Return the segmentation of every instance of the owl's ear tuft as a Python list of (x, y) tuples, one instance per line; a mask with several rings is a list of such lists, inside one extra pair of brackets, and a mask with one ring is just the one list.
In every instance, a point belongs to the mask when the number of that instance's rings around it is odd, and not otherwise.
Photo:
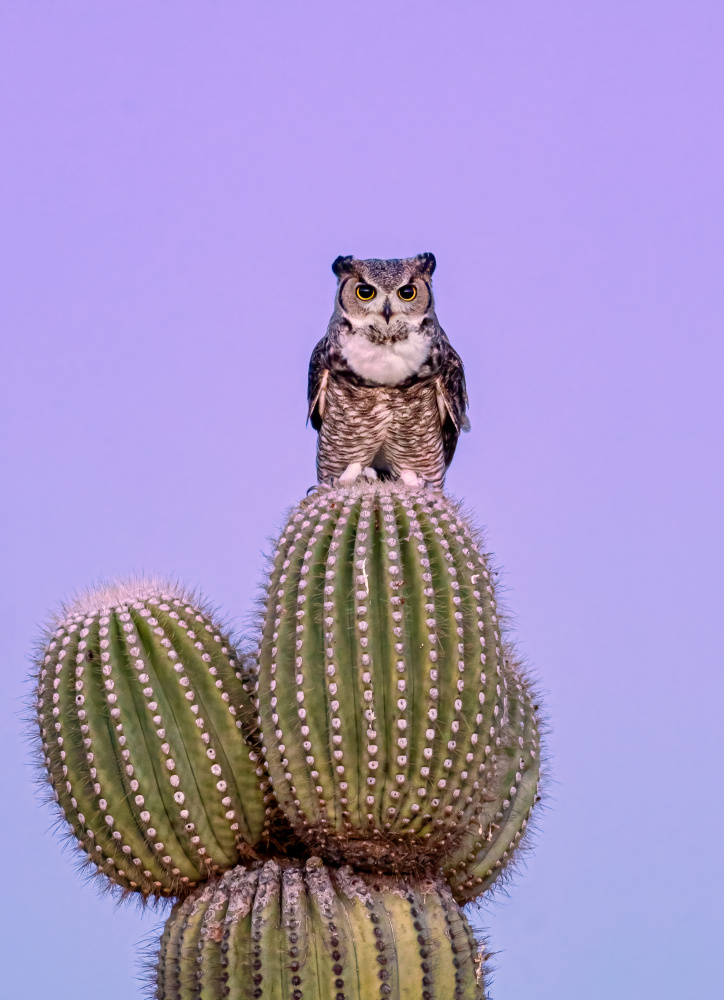
[(415, 259), (419, 266), (420, 273), (429, 277), (431, 277), (436, 267), (436, 259), (433, 253), (427, 252), (418, 255)]
[(352, 269), (351, 263), (354, 259), (353, 255), (343, 256), (339, 255), (334, 261), (332, 265), (332, 270), (337, 277), (340, 277), (345, 274), (349, 274)]

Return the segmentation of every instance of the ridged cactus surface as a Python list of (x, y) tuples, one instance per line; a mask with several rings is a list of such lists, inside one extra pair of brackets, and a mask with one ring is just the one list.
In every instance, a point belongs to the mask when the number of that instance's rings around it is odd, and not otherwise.
[(265, 821), (265, 775), (254, 748), (257, 718), (253, 689), (254, 681), (210, 612), (177, 586), (140, 582), (96, 590), (69, 607), (50, 624), (38, 666), (36, 707), (44, 762), (58, 803), (77, 843), (92, 864), (121, 888), (154, 895), (182, 893), (215, 872), (235, 866), (263, 836)]
[(318, 858), (310, 858), (305, 865), (270, 861), (251, 870), (240, 867), (198, 889), (174, 908), (163, 931), (155, 974), (156, 1000), (311, 1000), (485, 1000), (481, 954), (470, 927), (443, 881), (409, 879), (402, 883), (389, 877), (354, 875), (349, 868), (327, 869)]
[(490, 570), (476, 534), (455, 503), (439, 493), (380, 483), (321, 490), (294, 509), (278, 543), (268, 586), (260, 654), (260, 708), (266, 758), (276, 797), (297, 833), (326, 860), (370, 870), (417, 871), (430, 864), (445, 868), (460, 899), (475, 896), (503, 869), (524, 828), (537, 794), (539, 759), (537, 724), (528, 686), (506, 651)]

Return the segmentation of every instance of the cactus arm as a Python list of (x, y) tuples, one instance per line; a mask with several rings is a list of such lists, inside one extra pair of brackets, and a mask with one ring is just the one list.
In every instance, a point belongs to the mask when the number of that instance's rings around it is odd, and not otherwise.
[(61, 809), (77, 843), (97, 869), (123, 889), (161, 896), (183, 892), (215, 871), (233, 866), (262, 835), (273, 807), (268, 804), (268, 781), (259, 753), (254, 684), (212, 618), (198, 610), (181, 589), (149, 580), (93, 589), (58, 616), (48, 631), (37, 680), (37, 710), (43, 756)]

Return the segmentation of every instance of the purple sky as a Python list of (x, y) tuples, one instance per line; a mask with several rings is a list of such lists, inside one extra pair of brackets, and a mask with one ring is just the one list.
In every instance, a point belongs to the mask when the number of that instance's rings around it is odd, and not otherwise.
[(556, 782), (538, 847), (510, 894), (481, 913), (498, 951), (494, 1000), (704, 1000), (721, 989), (722, 883), (722, 383), (724, 316), (724, 6), (720, 0), (389, 0), (368, 3), (117, 0), (24, 1), (0, 6), (0, 328), (2, 332), (3, 530), (1, 801), (3, 991), (17, 1000), (126, 1000), (134, 995), (134, 949), (156, 920), (112, 905), (78, 880), (34, 801), (17, 719), (30, 640), (47, 607), (89, 581), (144, 569), (181, 575), (242, 619), (252, 604), (267, 537), (313, 480), (314, 433), (304, 425), (306, 362), (332, 311), (334, 256), (401, 256), (433, 250), (438, 315), (467, 367), (473, 431), (462, 440), (447, 486), (474, 507), (505, 574), (524, 650), (547, 692)]

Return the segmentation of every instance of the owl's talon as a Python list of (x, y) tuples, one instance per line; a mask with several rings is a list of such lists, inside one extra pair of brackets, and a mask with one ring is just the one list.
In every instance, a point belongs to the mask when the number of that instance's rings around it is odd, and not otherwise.
[(408, 487), (417, 488), (421, 487), (422, 482), (415, 472), (409, 470), (401, 470), (399, 479)]
[(362, 466), (360, 462), (350, 463), (339, 478), (339, 483), (352, 483), (362, 474)]
[(367, 467), (362, 470), (362, 474), (367, 480), (374, 481), (378, 479), (377, 472), (373, 467)]

